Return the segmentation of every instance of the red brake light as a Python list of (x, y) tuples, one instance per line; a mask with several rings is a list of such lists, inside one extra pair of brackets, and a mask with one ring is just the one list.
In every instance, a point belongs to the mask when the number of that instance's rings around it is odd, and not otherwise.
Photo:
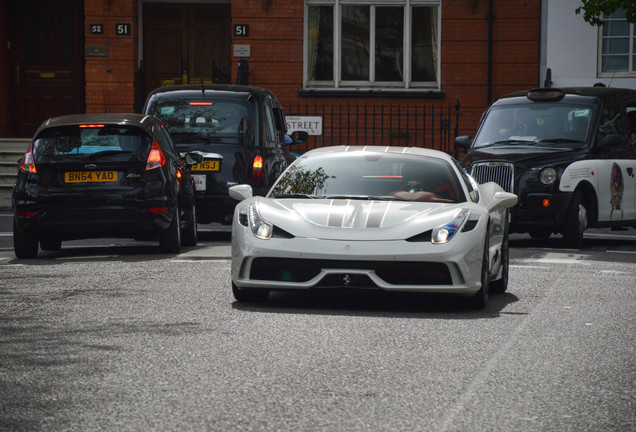
[(164, 155), (156, 141), (153, 141), (153, 143), (147, 159), (146, 170), (147, 171), (153, 170), (159, 168), (165, 164), (166, 160)]
[(78, 128), (102, 128), (106, 125), (102, 124), (83, 124), (78, 126), (80, 127)]
[(20, 169), (24, 172), (32, 173), (37, 175), (37, 172), (34, 161), (34, 157), (32, 149), (32, 143), (29, 148), (25, 154), (20, 165)]
[(213, 102), (194, 102), (192, 101), (188, 103), (190, 104), (188, 105), (193, 106), (209, 106), (213, 105)]
[(258, 155), (254, 158), (253, 165), (253, 170), (252, 172), (254, 182), (258, 182), (262, 181), (263, 175), (263, 160), (262, 156)]
[(19, 212), (16, 214), (20, 217), (27, 218), (29, 218), (36, 214), (36, 212), (34, 211), (21, 211), (23, 212)]

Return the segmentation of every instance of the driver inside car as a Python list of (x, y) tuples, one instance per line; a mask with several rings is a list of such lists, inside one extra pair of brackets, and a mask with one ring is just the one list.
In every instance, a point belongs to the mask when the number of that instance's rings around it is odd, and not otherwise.
[(391, 192), (390, 195), (401, 200), (414, 201), (436, 201), (440, 198), (436, 193), (429, 191), (427, 186), (424, 182), (425, 176), (420, 167), (408, 165), (403, 168), (402, 173), (403, 185), (401, 189)]

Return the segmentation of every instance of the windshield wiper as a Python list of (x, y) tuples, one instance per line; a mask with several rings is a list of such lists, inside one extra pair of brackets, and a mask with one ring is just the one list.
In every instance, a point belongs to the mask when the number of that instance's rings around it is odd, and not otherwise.
[(313, 199), (322, 198), (317, 196), (308, 194), (302, 194), (298, 193), (296, 194), (276, 194), (271, 197), (276, 198), (294, 198), (299, 199), (297, 198), (306, 199)]
[(501, 144), (523, 145), (526, 145), (536, 143), (536, 141), (526, 140), (520, 140), (516, 139), (518, 140), (503, 140), (497, 141), (483, 145), (477, 145), (473, 148), (478, 149), (485, 148)]
[(181, 144), (185, 142), (191, 142), (191, 137), (194, 137), (207, 144), (214, 142), (216, 137), (214, 137), (201, 135), (200, 133), (192, 132), (170, 132), (174, 140), (177, 144)]
[(112, 155), (128, 154), (132, 153), (131, 151), (117, 150), (103, 150), (105, 151), (101, 151), (89, 154), (88, 157), (90, 159), (92, 158), (105, 156)]
[(340, 199), (361, 200), (399, 200), (398, 198), (388, 195), (383, 196), (365, 195), (329, 195), (321, 198), (332, 199)]
[(565, 138), (551, 138), (547, 139), (542, 139), (536, 142), (543, 143), (583, 143), (583, 141), (581, 140), (577, 140)]

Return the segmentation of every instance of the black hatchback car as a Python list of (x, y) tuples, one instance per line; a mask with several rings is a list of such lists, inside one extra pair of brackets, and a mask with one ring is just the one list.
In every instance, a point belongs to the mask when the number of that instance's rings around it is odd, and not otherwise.
[(143, 113), (155, 116), (164, 122), (180, 152), (197, 152), (203, 156), (203, 161), (192, 168), (196, 188), (197, 216), (200, 223), (231, 223), (236, 201), (229, 197), (228, 188), (237, 184), (251, 184), (255, 195), (265, 195), (271, 186), (288, 165), (283, 152), (286, 123), (282, 105), (272, 91), (258, 87), (234, 85), (183, 85), (159, 88), (150, 93), (146, 100)]
[(182, 245), (192, 246), (197, 244), (197, 228), (194, 198), (194, 183), (188, 167), (200, 162), (201, 156), (194, 154), (185, 155), (187, 162), (183, 162), (162, 122), (154, 117), (136, 114), (80, 114), (52, 118), (44, 122), (35, 133), (32, 143), (21, 160), (12, 198), (14, 213), (13, 235), (15, 255), (19, 258), (32, 258), (38, 255), (38, 245), (44, 250), (58, 250), (63, 240), (105, 237), (158, 238), (161, 252), (178, 253)]

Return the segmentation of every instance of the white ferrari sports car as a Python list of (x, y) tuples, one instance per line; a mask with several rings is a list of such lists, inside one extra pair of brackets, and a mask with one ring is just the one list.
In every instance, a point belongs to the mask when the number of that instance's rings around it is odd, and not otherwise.
[(235, 208), (232, 230), (232, 287), (237, 301), (264, 301), (272, 290), (337, 288), (460, 294), (468, 297), (475, 308), (485, 308), (490, 291), (504, 292), (508, 287), (508, 209), (517, 203), (517, 196), (504, 191), (495, 183), (477, 184), (452, 157), (443, 152), (419, 148), (368, 146), (364, 147), (334, 146), (311, 150), (294, 161), (279, 178), (265, 197), (253, 196), (250, 185), (236, 185), (230, 188), (230, 195), (239, 202)]

